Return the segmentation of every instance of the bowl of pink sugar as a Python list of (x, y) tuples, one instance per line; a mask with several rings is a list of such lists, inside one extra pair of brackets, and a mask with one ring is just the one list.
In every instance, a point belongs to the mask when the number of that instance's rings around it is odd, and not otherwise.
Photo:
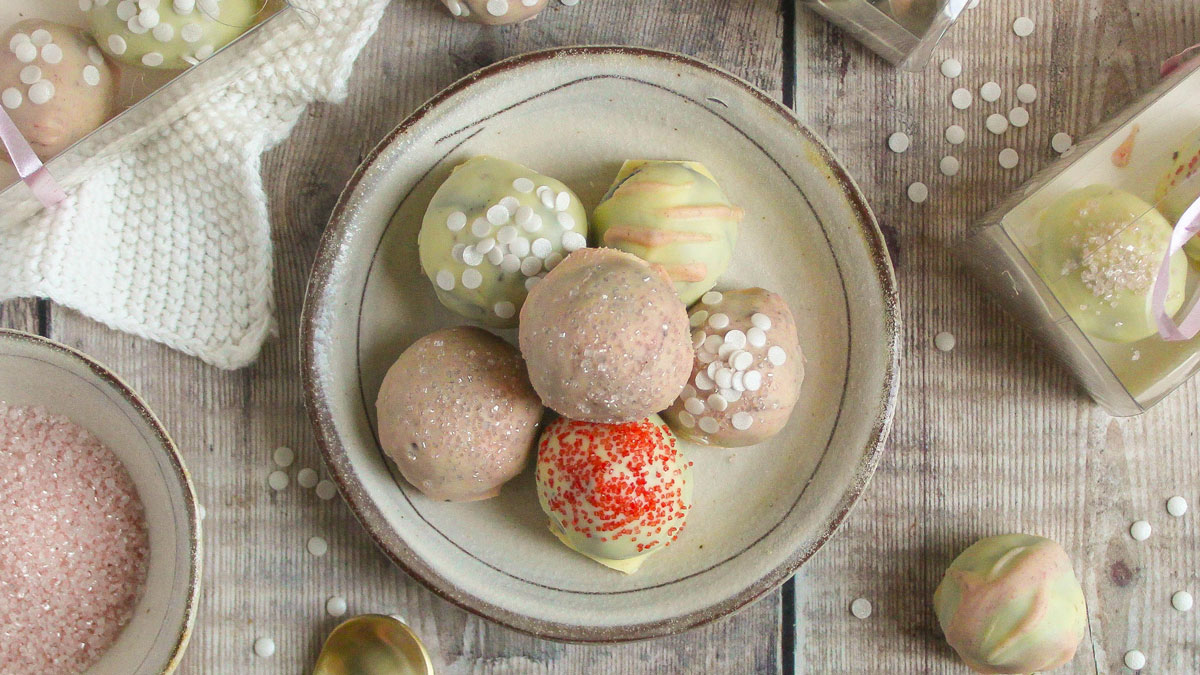
[(47, 339), (16, 331), (0, 330), (0, 673), (19, 675), (147, 675), (173, 672), (191, 635), (199, 589), (200, 531), (197, 503), (187, 470), (174, 443), (140, 397), (111, 372), (82, 353)]

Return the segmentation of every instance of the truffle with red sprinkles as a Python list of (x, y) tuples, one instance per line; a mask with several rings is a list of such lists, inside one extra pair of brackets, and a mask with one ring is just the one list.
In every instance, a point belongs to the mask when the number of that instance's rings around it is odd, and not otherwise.
[(405, 350), (385, 376), (377, 401), (379, 437), (383, 450), (409, 482), (431, 499), (450, 501), (475, 501), (497, 496), (502, 485), (522, 471), (535, 444), (544, 409), (528, 381), (523, 360), (511, 345), (482, 329), (466, 326), (441, 330), (424, 337)]
[(692, 352), (686, 311), (665, 271), (628, 253), (605, 248), (576, 250), (530, 291), (520, 315), (519, 338), (521, 351), (529, 365), (531, 382), (546, 405), (567, 418), (594, 422), (613, 423), (638, 420), (666, 409), (683, 389), (691, 368)]
[(539, 447), (536, 478), (540, 504), (550, 520), (549, 529), (568, 547), (604, 565), (627, 574), (635, 573), (649, 555), (667, 546), (679, 537), (691, 506), (691, 464), (680, 454), (674, 435), (658, 415), (651, 415), (639, 421), (609, 425), (558, 418), (543, 431)]

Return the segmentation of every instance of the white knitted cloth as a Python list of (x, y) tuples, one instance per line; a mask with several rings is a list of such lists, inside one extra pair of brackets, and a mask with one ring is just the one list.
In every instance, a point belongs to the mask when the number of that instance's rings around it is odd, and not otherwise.
[(66, 186), (68, 200), (45, 212), (0, 214), (0, 301), (17, 297), (46, 297), (120, 330), (155, 340), (226, 369), (251, 364), (274, 329), (271, 238), (267, 201), (259, 171), (261, 154), (286, 137), (306, 105), (314, 100), (343, 101), (352, 64), (376, 28), (388, 0), (292, 0), (295, 7), (272, 19), (247, 38), (254, 50), (238, 61), (237, 72), (216, 74), (201, 96), (191, 96), (149, 121), (122, 147), (86, 162), (83, 178)]

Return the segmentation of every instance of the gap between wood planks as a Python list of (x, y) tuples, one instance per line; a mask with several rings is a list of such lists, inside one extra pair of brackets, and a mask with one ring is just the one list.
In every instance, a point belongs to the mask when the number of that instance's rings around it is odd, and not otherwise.
[[(783, 26), (781, 42), (782, 58), (782, 79), (781, 83), (782, 103), (794, 112), (796, 104), (796, 66), (797, 62), (796, 35), (796, 22), (797, 0), (779, 0)], [(781, 623), (780, 628), (781, 670), (784, 675), (796, 675), (796, 645), (797, 619), (795, 574), (783, 583), (781, 597)]]

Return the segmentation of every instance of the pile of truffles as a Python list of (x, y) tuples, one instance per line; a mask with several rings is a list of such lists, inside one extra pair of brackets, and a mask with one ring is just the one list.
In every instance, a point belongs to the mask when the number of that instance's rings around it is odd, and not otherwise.
[[(432, 499), (463, 501), (490, 498), (521, 471), (536, 442), (537, 493), (552, 533), (566, 546), (610, 568), (629, 574), (682, 534), (692, 503), (691, 465), (678, 437), (704, 446), (737, 447), (759, 444), (783, 430), (799, 397), (805, 369), (794, 318), (782, 297), (761, 288), (712, 290), (731, 262), (743, 212), (729, 201), (710, 172), (697, 162), (627, 161), (596, 211), (591, 233), (581, 199), (565, 184), (507, 160), (479, 155), (459, 165), (434, 193), (417, 241), (422, 268), (441, 304), (464, 318), (494, 328), (516, 328), (519, 351), (481, 328), (461, 327), (438, 331), (407, 348), (388, 372), (377, 401), (381, 447), (408, 482)], [(557, 415), (543, 427), (544, 406)]]

